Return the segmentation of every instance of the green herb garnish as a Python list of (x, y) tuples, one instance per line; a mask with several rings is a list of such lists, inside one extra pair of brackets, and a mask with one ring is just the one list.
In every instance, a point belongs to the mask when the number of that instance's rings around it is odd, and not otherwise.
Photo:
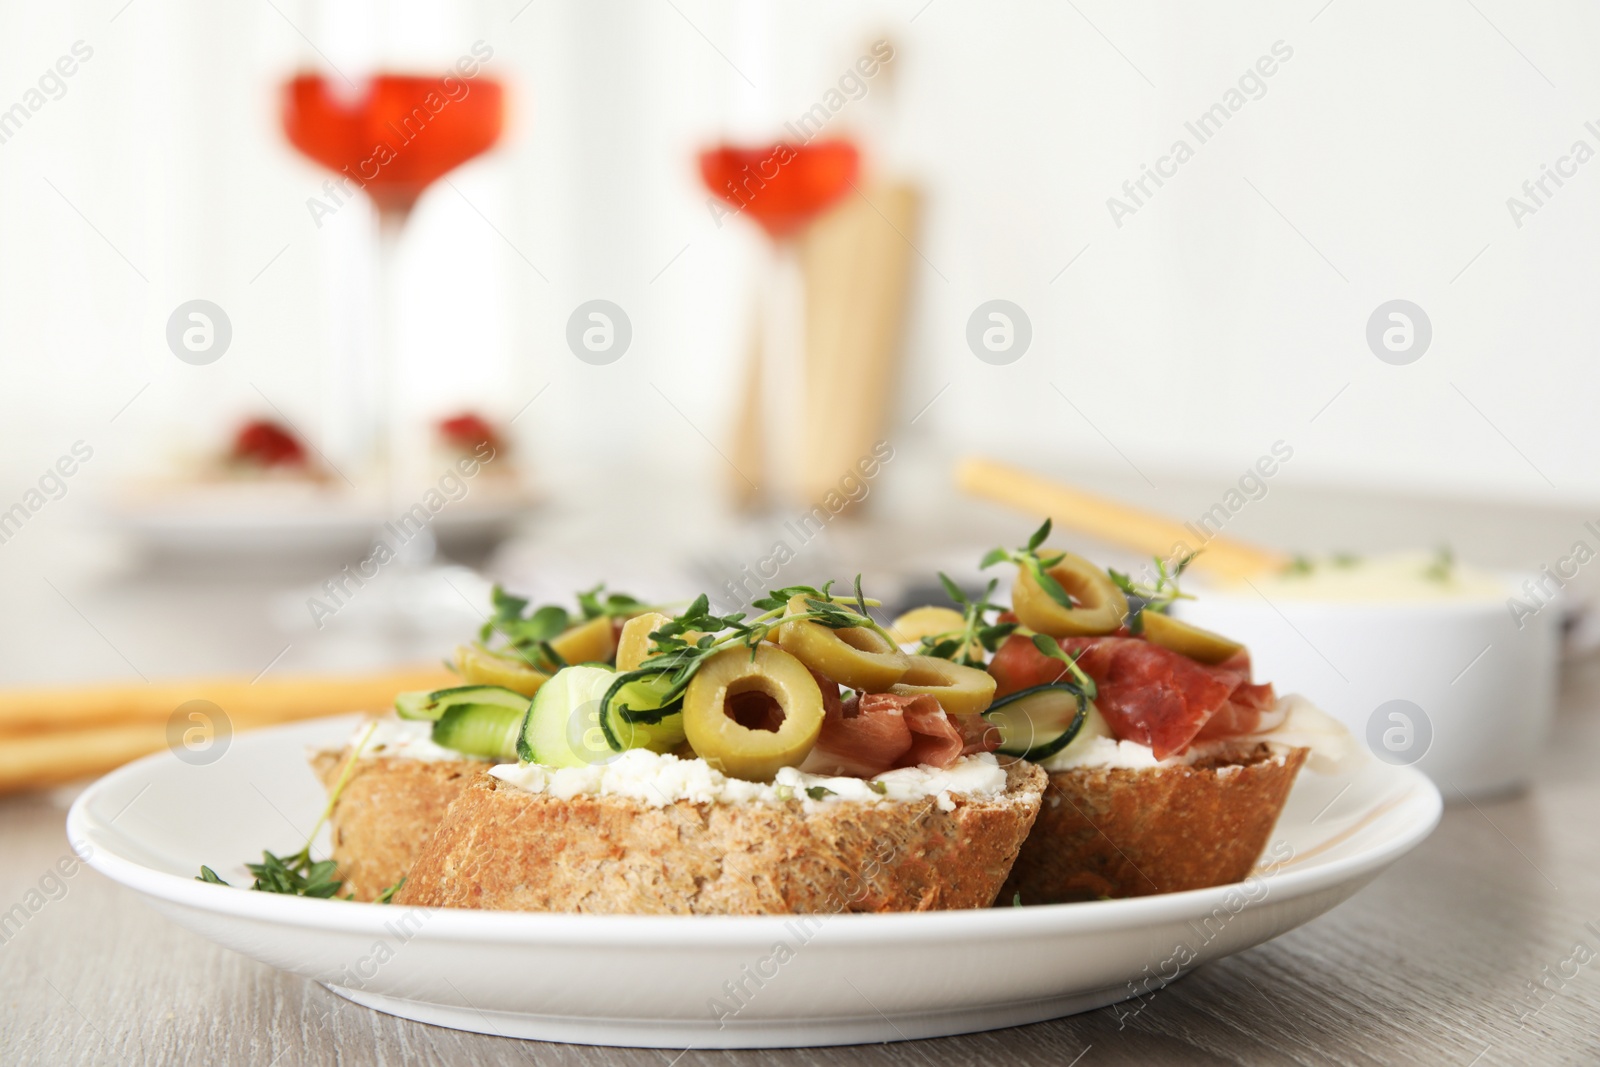
[(375, 903), (384, 904), (389, 904), (393, 902), (393, 898), (398, 891), (402, 888), (407, 878), (403, 875), (400, 880), (383, 890), (375, 900)]
[[(576, 593), (582, 617), (576, 618), (560, 605), (545, 605), (529, 610), (530, 600), (507, 593), (499, 584), (494, 586), (491, 593), (492, 615), (480, 626), (478, 642), (487, 650), (515, 655), (537, 670), (550, 674), (568, 665), (550, 643), (576, 623), (602, 618), (626, 617), (648, 609), (648, 605), (625, 593), (604, 593), (604, 583)], [(490, 647), (496, 633), (504, 639), (504, 648), (497, 650)]]
[(526, 598), (510, 595), (497, 583), (491, 591), (492, 616), (480, 627), (479, 640), (487, 646), (495, 633), (500, 633), (511, 647), (525, 652), (530, 651), (558, 636), (569, 627), (570, 617), (566, 609), (556, 605), (545, 605), (526, 614), (530, 601)]
[(991, 604), (990, 599), (999, 583), (997, 579), (990, 580), (984, 592), (976, 599), (969, 598), (944, 572), (938, 572), (938, 577), (948, 597), (962, 612), (963, 624), (962, 628), (921, 637), (919, 650), (921, 654), (949, 660), (967, 666), (982, 668), (985, 662), (982, 652), (994, 653), (1003, 640), (1019, 627), (1015, 622), (1002, 623), (992, 621), (988, 616), (1010, 610), (1003, 605)]
[[(337, 868), (333, 860), (312, 861), (310, 852), (317, 835), (329, 817), (351, 776), (357, 761), (378, 724), (375, 719), (354, 746), (329, 796), (328, 801), (300, 851), (288, 857), (281, 857), (263, 849), (263, 862), (246, 866), (255, 879), (250, 888), (255, 891), (319, 898), (334, 898), (343, 884), (335, 878)], [(203, 864), (195, 880), (217, 885), (232, 886)]]
[(887, 783), (876, 780), (868, 780), (866, 783), (869, 789), (879, 795), (887, 795), (888, 791)]
[[(713, 656), (726, 649), (745, 645), (753, 658), (762, 640), (780, 625), (811, 620), (831, 629), (867, 627), (894, 644), (894, 638), (867, 612), (879, 602), (864, 597), (858, 575), (851, 598), (831, 594), (832, 581), (820, 587), (794, 586), (773, 590), (751, 604), (763, 612), (748, 620), (743, 612), (720, 616), (712, 613), (707, 595), (702, 594), (684, 611), (650, 633), (651, 655), (634, 670), (619, 673), (602, 699), (598, 718), (609, 745), (619, 752), (623, 746), (612, 734), (609, 714), (612, 702), (629, 683), (650, 682), (657, 707), (638, 709), (623, 704), (616, 710), (624, 721), (655, 725), (681, 707), (683, 696), (697, 671)], [(797, 596), (804, 597), (805, 611), (788, 615), (788, 602)]]
[(835, 791), (820, 785), (806, 788), (807, 797), (815, 801), (819, 801), (828, 796), (836, 795)]
[(1036, 649), (1046, 656), (1064, 664), (1067, 669), (1066, 673), (1070, 673), (1085, 697), (1091, 700), (1097, 698), (1097, 686), (1093, 679), (1087, 675), (1077, 663), (1077, 657), (1065, 652), (1056, 640), (1044, 634), (1033, 634), (1032, 641)]
[(281, 858), (268, 851), (263, 850), (263, 863), (245, 865), (255, 878), (252, 890), (290, 895), (323, 898), (335, 897), (343, 883), (336, 877), (337, 869), (333, 860), (312, 861), (308, 846), (288, 858)]
[(623, 618), (640, 613), (647, 609), (647, 605), (630, 595), (623, 593), (610, 593), (600, 597), (605, 587), (602, 583), (590, 590), (578, 592), (576, 596), (585, 620), (591, 620), (598, 617)]
[(1157, 572), (1156, 582), (1152, 585), (1136, 582), (1128, 575), (1110, 568), (1107, 573), (1120, 590), (1130, 598), (1130, 613), (1124, 622), (1131, 634), (1142, 634), (1144, 610), (1152, 610), (1165, 614), (1176, 599), (1195, 599), (1192, 595), (1181, 592), (1178, 579), (1199, 553), (1189, 553), (1178, 560), (1169, 571), (1168, 563), (1159, 557), (1153, 557)]
[[(255, 878), (250, 888), (255, 891), (320, 898), (330, 898), (336, 896), (343, 883), (334, 877), (338, 873), (333, 860), (312, 861), (308, 847), (289, 857), (280, 857), (264, 849), (262, 863), (245, 865)], [(207, 866), (202, 865), (197, 881), (232, 887)]]
[(1038, 549), (1048, 537), (1052, 527), (1052, 521), (1047, 518), (1028, 540), (1025, 546), (1014, 551), (1003, 548), (995, 548), (985, 555), (979, 564), (982, 570), (999, 563), (1009, 561), (1026, 571), (1046, 594), (1064, 608), (1071, 609), (1076, 606), (1063, 586), (1046, 572), (1066, 557), (1064, 552), (1044, 557), (1038, 555)]

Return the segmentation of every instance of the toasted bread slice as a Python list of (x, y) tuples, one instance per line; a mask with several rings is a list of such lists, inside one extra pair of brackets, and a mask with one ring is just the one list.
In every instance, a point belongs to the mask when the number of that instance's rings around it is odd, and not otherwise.
[(1020, 761), (1008, 768), (1007, 791), (991, 798), (952, 797), (953, 810), (941, 810), (935, 798), (900, 802), (754, 803), (699, 804), (681, 800), (657, 807), (626, 797), (581, 795), (568, 799), (526, 792), (490, 776), (479, 777), (464, 791), (412, 869), (395, 902), (413, 905), (534, 911), (745, 915), (929, 910), (985, 907), (992, 903), (1038, 813), (1046, 776), (1041, 769)]
[[(492, 764), (471, 760), (423, 760), (380, 756), (359, 758), (330, 816), (334, 858), (346, 890), (360, 901), (371, 901), (407, 874), (419, 852), (438, 827), (450, 805), (473, 779), (481, 775)], [(350, 752), (318, 752), (312, 758), (312, 765), (325, 787), (332, 791)]]
[(1188, 765), (1152, 768), (1085, 768), (1052, 772), (1041, 812), (1000, 897), (1006, 903), (1019, 893), (1025, 905), (1148, 895), (1229, 884), (1245, 879), (1261, 854), (1309, 750), (1301, 747), (1285, 752), (1263, 744)]

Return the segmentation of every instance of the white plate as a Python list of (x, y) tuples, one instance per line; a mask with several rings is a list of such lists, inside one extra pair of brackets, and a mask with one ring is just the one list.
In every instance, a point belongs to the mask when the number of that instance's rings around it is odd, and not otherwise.
[[(370, 547), (385, 521), (394, 522), (396, 511), (371, 494), (300, 484), (241, 484), (189, 487), (182, 490), (129, 494), (113, 503), (109, 518), (133, 539), (155, 553), (176, 557), (299, 556), (353, 556)], [(538, 498), (521, 488), (474, 489), (470, 495), (447, 505), (428, 524), (441, 546), (478, 545), (500, 539), (537, 506)]]
[(92, 867), (144, 895), (159, 912), (225, 946), (317, 982), (360, 1004), (419, 1021), (484, 1033), (590, 1044), (684, 1048), (803, 1046), (888, 1041), (963, 1033), (1040, 1021), (1142, 996), (1184, 971), (1273, 938), (1335, 907), (1426, 837), (1440, 817), (1440, 793), (1417, 771), (1373, 761), (1352, 777), (1301, 776), (1266, 854), (1285, 862), (1236, 886), (1127, 900), (952, 912), (817, 916), (807, 918), (599, 916), (425, 909), (286, 897), (202, 884), (192, 877), (204, 862), (236, 885), (249, 882), (241, 864), (267, 847), (281, 855), (296, 852), (324, 804), (322, 789), (304, 762), (306, 745), (342, 742), (354, 727), (352, 717), (240, 734), (219, 760), (197, 767), (164, 752), (104, 776), (79, 797), (68, 816), (68, 837)]

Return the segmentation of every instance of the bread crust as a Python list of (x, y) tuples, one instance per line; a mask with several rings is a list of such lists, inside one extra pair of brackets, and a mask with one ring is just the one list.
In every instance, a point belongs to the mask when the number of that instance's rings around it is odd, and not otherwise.
[(1000, 896), (1008, 902), (1019, 892), (1025, 905), (1139, 896), (1224, 885), (1244, 880), (1261, 854), (1309, 750), (1300, 747), (1284, 754), (1264, 744), (1192, 765), (1156, 768), (1088, 768), (1051, 772), (1042, 810)]
[(626, 797), (579, 796), (567, 799), (525, 792), (485, 774), (463, 792), (414, 866), (395, 902), (434, 907), (601, 913), (763, 915), (768, 914), (909, 911), (986, 907), (992, 903), (1038, 813), (1047, 777), (1041, 769), (1019, 760), (1008, 768), (1007, 792), (994, 798), (954, 797), (954, 810), (941, 811), (934, 800), (903, 802), (700, 804), (681, 800), (658, 808)]
[[(442, 821), (451, 803), (492, 764), (467, 760), (422, 760), (381, 756), (359, 758), (329, 818), (333, 853), (345, 891), (354, 893), (356, 901), (371, 901), (407, 874), (417, 856)], [(330, 793), (349, 755), (348, 749), (342, 752), (320, 751), (311, 758), (312, 767)]]

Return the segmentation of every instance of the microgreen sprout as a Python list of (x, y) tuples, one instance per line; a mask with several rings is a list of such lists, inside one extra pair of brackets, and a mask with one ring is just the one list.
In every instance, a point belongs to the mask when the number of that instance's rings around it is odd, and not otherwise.
[(991, 579), (983, 593), (975, 599), (970, 597), (943, 572), (938, 572), (938, 577), (948, 597), (962, 613), (963, 624), (960, 628), (923, 636), (920, 640), (919, 654), (950, 660), (961, 665), (982, 668), (985, 662), (984, 652), (993, 654), (1003, 640), (1019, 627), (1015, 622), (993, 622), (990, 617), (1009, 610), (1003, 605), (989, 602), (998, 585), (998, 579)]
[(1130, 632), (1136, 635), (1143, 632), (1143, 614), (1147, 609), (1165, 614), (1177, 599), (1194, 599), (1193, 595), (1182, 592), (1179, 586), (1179, 578), (1199, 553), (1189, 553), (1170, 565), (1159, 557), (1154, 557), (1157, 578), (1154, 584), (1137, 583), (1127, 574), (1111, 569), (1107, 572), (1111, 579), (1130, 600), (1130, 613), (1125, 622)]
[(1038, 551), (1050, 534), (1053, 522), (1047, 518), (1028, 540), (1025, 546), (1015, 550), (996, 548), (987, 553), (980, 562), (980, 569), (985, 569), (996, 564), (1008, 561), (1013, 563), (1032, 577), (1038, 586), (1053, 600), (1064, 608), (1073, 609), (1075, 605), (1067, 591), (1047, 572), (1066, 557), (1064, 553), (1041, 556)]
[[(602, 584), (576, 594), (581, 614), (576, 618), (560, 605), (544, 605), (529, 611), (530, 600), (507, 593), (500, 585), (494, 585), (491, 594), (492, 614), (479, 630), (479, 644), (485, 648), (519, 658), (536, 670), (551, 674), (568, 664), (551, 643), (573, 625), (601, 618), (623, 618), (651, 609), (648, 605), (625, 593), (606, 593)], [(497, 633), (504, 639), (504, 649), (493, 650), (489, 647)]]

